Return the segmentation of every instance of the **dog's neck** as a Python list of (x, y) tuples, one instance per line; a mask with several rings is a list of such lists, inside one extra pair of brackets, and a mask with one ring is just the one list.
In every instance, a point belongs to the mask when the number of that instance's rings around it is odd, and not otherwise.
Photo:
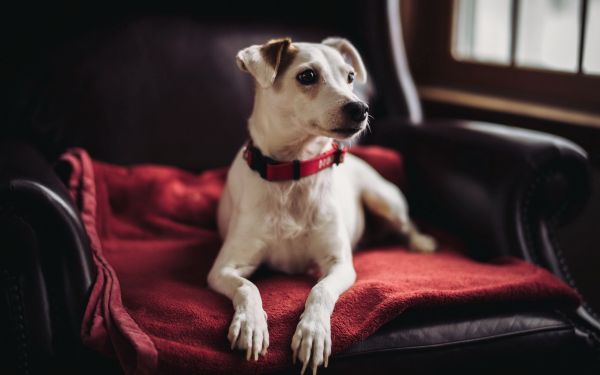
[(248, 121), (248, 126), (249, 132), (255, 146), (260, 149), (262, 154), (278, 161), (306, 160), (315, 157), (332, 147), (333, 140), (329, 137), (310, 135), (300, 131), (294, 131), (292, 126), (286, 127), (283, 132), (280, 124), (289, 120), (289, 116), (283, 116), (267, 106), (263, 106), (259, 95), (256, 96), (253, 112)]

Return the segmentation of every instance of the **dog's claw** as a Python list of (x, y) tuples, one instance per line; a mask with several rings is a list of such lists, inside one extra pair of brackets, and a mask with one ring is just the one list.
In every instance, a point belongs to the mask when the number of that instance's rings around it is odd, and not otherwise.
[(320, 314), (303, 314), (292, 340), (293, 359), (294, 363), (298, 357), (303, 364), (301, 374), (303, 375), (310, 364), (312, 374), (316, 375), (319, 366), (324, 364), (328, 366), (328, 359), (331, 348), (330, 332), (328, 315)]
[(325, 340), (326, 338), (324, 349), (324, 367), (326, 368), (328, 367), (329, 359), (329, 358), (331, 354), (331, 338), (330, 336), (326, 336)]
[(266, 318), (266, 314), (261, 311), (256, 311), (241, 309), (235, 312), (229, 331), (228, 335), (231, 345), (231, 349), (237, 348), (245, 351), (246, 360), (251, 360), (258, 361), (259, 356), (266, 354), (269, 344), (268, 332)]
[(268, 349), (269, 345), (269, 335), (268, 330), (265, 330), (263, 337), (263, 341), (262, 346), (263, 344), (263, 348), (260, 354), (263, 355), (263, 356), (267, 354)]
[(301, 336), (302, 332), (298, 330), (297, 330), (293, 337), (291, 347), (293, 351), (292, 360), (295, 365), (298, 357), (298, 352), (300, 347), (301, 341)]
[(231, 325), (229, 331), (228, 337), (231, 343), (231, 349), (232, 351), (235, 347), (240, 333), (240, 325), (239, 321), (235, 320), (231, 323)]
[(254, 331), (252, 348), (253, 360), (256, 361), (258, 360), (259, 353), (262, 352), (263, 336), (261, 332), (257, 330), (258, 331)]

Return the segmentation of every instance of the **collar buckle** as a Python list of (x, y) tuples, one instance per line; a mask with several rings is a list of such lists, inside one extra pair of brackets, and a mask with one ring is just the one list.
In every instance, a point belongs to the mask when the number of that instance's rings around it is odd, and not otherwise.
[(250, 142), (247, 146), (244, 153), (244, 157), (248, 162), (251, 169), (259, 173), (263, 179), (267, 179), (267, 166), (269, 162), (268, 158), (263, 155), (259, 149), (254, 146)]
[(333, 164), (338, 165), (344, 161), (344, 157), (346, 152), (345, 146), (339, 143), (340, 142), (335, 142), (334, 144), (335, 149), (334, 158)]

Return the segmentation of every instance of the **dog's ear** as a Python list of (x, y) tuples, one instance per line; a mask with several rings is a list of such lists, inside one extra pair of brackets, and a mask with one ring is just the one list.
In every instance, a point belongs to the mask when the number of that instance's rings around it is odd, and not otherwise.
[(273, 83), (281, 66), (282, 61), (291, 45), (291, 38), (273, 39), (263, 45), (253, 45), (244, 49), (239, 51), (236, 57), (236, 63), (241, 70), (249, 73), (254, 77), (261, 87), (265, 88), (270, 87)]
[(361, 83), (366, 83), (367, 77), (365, 68), (362, 59), (360, 55), (354, 46), (346, 39), (338, 37), (328, 37), (322, 41), (322, 43), (338, 50), (343, 57), (348, 60), (355, 70), (356, 75), (356, 79)]

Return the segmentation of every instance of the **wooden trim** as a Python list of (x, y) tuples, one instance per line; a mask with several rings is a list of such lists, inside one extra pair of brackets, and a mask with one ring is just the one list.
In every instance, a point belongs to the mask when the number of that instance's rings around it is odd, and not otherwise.
[(516, 60), (518, 37), (519, 27), (518, 25), (520, 13), (520, 0), (511, 0), (511, 18), (510, 33), (511, 31), (510, 40), (510, 66), (516, 66)]
[(500, 112), (552, 121), (589, 127), (600, 128), (600, 115), (594, 113), (547, 105), (528, 101), (516, 100), (505, 97), (484, 94), (468, 91), (436, 86), (419, 86), (418, 90), (422, 99), (449, 104)]
[(578, 43), (579, 47), (578, 52), (578, 59), (577, 61), (578, 73), (582, 74), (584, 73), (583, 69), (583, 65), (585, 45), (587, 24), (588, 0), (581, 0), (580, 9), (580, 21), (579, 25), (580, 27), (580, 31)]

